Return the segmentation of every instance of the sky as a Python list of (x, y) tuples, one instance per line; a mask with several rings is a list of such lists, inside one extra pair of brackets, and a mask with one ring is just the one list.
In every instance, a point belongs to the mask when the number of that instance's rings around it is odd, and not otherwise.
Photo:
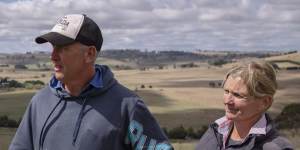
[(152, 50), (182, 50), (186, 51), (201, 50), (226, 50), (249, 51), (277, 51), (300, 50), (300, 0), (0, 0), (0, 53), (7, 53), (35, 51), (51, 51), (51, 44), (46, 44), (38, 45), (33, 40), (38, 36), (51, 30), (51, 29), (59, 18), (67, 14), (85, 14), (94, 20), (100, 27), (102, 31), (104, 40), (102, 49), (129, 49)]

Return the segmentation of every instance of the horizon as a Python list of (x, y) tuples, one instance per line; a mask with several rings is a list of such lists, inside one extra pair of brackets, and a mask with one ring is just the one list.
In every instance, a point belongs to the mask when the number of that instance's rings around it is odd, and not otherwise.
[[(202, 50), (198, 49), (192, 50), (175, 50), (177, 49), (169, 50), (154, 50), (146, 49), (148, 50), (142, 49), (131, 49), (125, 48), (123, 49), (101, 49), (101, 52), (106, 51), (118, 51), (129, 50), (127, 51), (137, 50), (141, 52), (158, 52), (156, 53), (163, 52), (173, 52), (171, 51), (178, 52), (194, 53), (199, 52), (208, 52), (206, 53), (213, 52), (217, 53), (220, 52), (226, 52), (231, 53), (229, 52), (247, 53), (287, 53), (292, 52), (299, 53), (300, 51), (300, 50), (255, 50), (257, 51), (249, 50)], [(22, 54), (20, 55), (27, 54), (33, 54), (44, 53), (49, 54), (52, 52), (49, 50), (43, 51), (39, 50), (33, 51), (25, 51), (7, 52), (2, 52), (0, 49), (0, 55), (2, 54), (7, 55), (11, 55)], [(101, 57), (100, 55), (99, 57)]]

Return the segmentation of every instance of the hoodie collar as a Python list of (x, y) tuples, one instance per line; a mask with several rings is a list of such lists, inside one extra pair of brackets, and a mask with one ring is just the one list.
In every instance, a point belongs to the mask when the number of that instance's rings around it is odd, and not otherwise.
[[(89, 85), (84, 89), (82, 93), (86, 92), (93, 88), (103, 88), (104, 84), (103, 86), (103, 75), (101, 69), (102, 68), (98, 66), (100, 65), (95, 65), (95, 73), (92, 79), (89, 83)], [(64, 94), (64, 95), (68, 93), (65, 89), (64, 90), (63, 84), (62, 82), (56, 79), (55, 75), (52, 75), (52, 77), (50, 81), (50, 85), (49, 83), (50, 88), (55, 89), (55, 91), (59, 91), (60, 93)]]

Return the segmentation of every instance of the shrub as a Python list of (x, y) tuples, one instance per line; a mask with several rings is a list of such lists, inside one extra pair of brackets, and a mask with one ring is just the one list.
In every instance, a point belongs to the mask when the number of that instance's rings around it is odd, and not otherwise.
[(205, 133), (208, 128), (209, 127), (205, 125), (203, 126), (202, 127), (202, 128), (196, 131), (191, 127), (190, 127), (186, 129), (181, 125), (178, 127), (176, 127), (168, 131), (166, 127), (162, 128), (162, 129), (164, 132), (168, 137), (168, 138), (173, 139), (184, 139), (188, 138), (193, 139), (200, 139), (204, 133)]
[(28, 80), (30, 81), (25, 81), (24, 84), (27, 89), (37, 88), (37, 89), (41, 88), (45, 85), (44, 82), (43, 82), (39, 80)]
[(276, 117), (275, 122), (277, 126), (278, 129), (296, 129), (300, 128), (300, 104), (298, 103), (293, 103), (286, 106), (285, 107), (280, 114)]
[(200, 139), (206, 131), (208, 128), (208, 126), (204, 125), (203, 125), (201, 129), (197, 130), (196, 135), (196, 137), (194, 138)]
[(184, 127), (182, 125), (180, 126), (172, 129), (168, 132), (169, 134), (168, 133), (169, 137), (169, 138), (174, 139), (185, 139), (185, 138), (187, 135), (187, 133)]
[(221, 87), (222, 86), (222, 82), (218, 82), (218, 86)]
[(131, 70), (132, 68), (132, 67), (124, 65), (116, 65), (112, 67), (118, 70)]
[(10, 119), (8, 119), (7, 122), (7, 127), (17, 128), (18, 126), (18, 125), (17, 121)]
[(8, 81), (8, 87), (21, 88), (25, 87), (24, 86), (23, 84), (15, 80), (12, 80)]
[(193, 131), (195, 130), (191, 127), (190, 127), (186, 130), (187, 136), (187, 137), (195, 139), (198, 138), (197, 133)]
[(190, 62), (192, 63), (181, 64), (180, 67), (183, 68), (190, 68), (197, 67), (199, 66), (193, 63), (195, 62)]
[(7, 115), (3, 115), (5, 116), (0, 116), (0, 123), (1, 125), (5, 123), (6, 121), (7, 123), (8, 117)]
[(210, 66), (211, 65), (218, 66), (221, 66), (230, 62), (231, 61), (229, 61), (222, 59), (215, 59), (217, 60), (209, 61)]
[(8, 118), (8, 116), (6, 115), (2, 116), (0, 116), (0, 127), (6, 127), (17, 128), (19, 123), (16, 121), (12, 119)]
[(28, 69), (25, 65), (21, 64), (18, 64), (13, 67), (16, 69)]
[(216, 86), (215, 82), (211, 81), (209, 82), (209, 86), (214, 88)]
[(28, 80), (30, 81), (26, 81), (23, 83), (27, 84), (40, 85), (44, 85), (44, 82), (43, 82), (39, 80)]
[(166, 127), (163, 127), (162, 129), (166, 136), (167, 135), (168, 136), (169, 135), (168, 131)]
[(164, 69), (164, 66), (163, 65), (159, 65), (158, 68), (160, 70)]

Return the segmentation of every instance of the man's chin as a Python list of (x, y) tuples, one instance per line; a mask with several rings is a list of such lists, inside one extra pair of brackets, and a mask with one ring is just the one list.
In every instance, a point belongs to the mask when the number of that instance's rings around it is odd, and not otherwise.
[(63, 81), (64, 75), (61, 73), (56, 72), (55, 74), (55, 78), (60, 81)]

